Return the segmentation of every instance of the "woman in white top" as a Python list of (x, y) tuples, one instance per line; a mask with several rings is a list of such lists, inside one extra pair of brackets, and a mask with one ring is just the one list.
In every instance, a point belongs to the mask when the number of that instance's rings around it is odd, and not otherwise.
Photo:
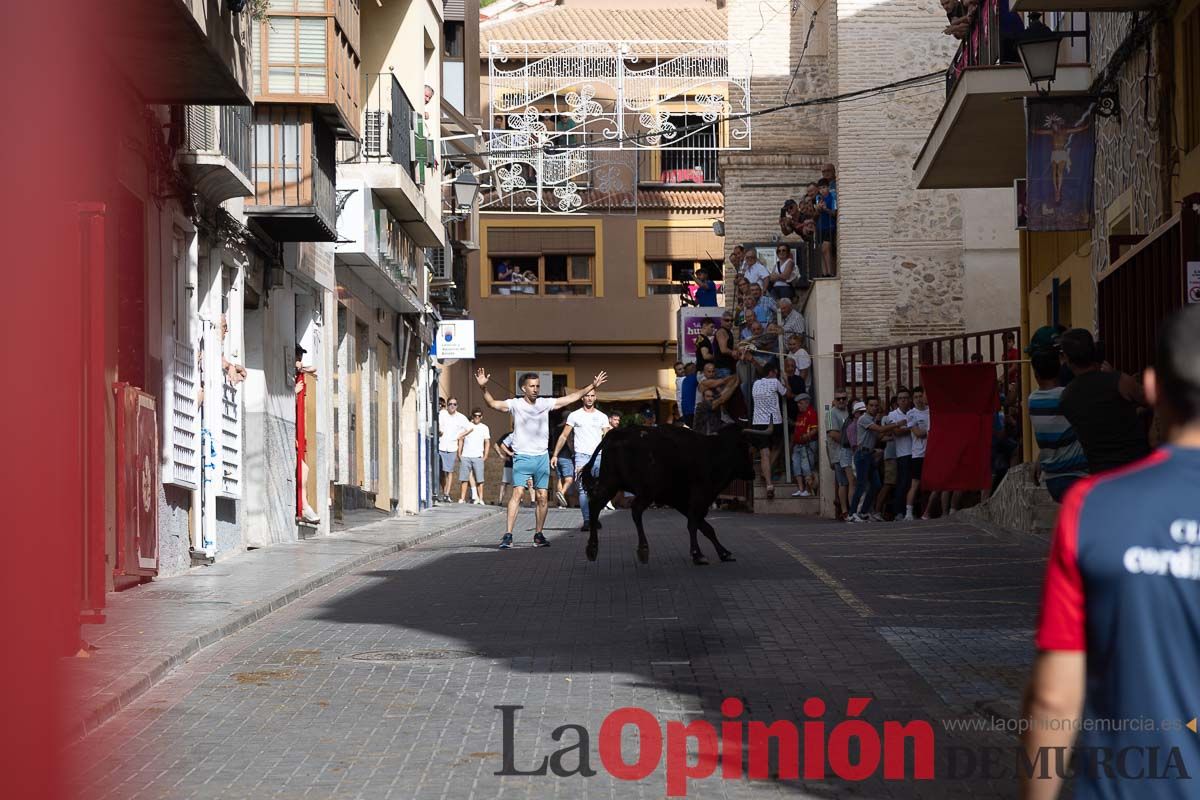
[(787, 386), (779, 380), (779, 363), (773, 359), (766, 364), (764, 377), (754, 382), (752, 390), (753, 408), (752, 424), (754, 428), (763, 432), (764, 445), (759, 446), (760, 467), (766, 489), (766, 499), (774, 499), (771, 465), (773, 461), (775, 448), (778, 444), (774, 435), (777, 425), (783, 425), (783, 416), (779, 399), (788, 393)]
[(796, 265), (790, 247), (785, 244), (779, 244), (776, 249), (776, 267), (767, 278), (767, 282), (770, 287), (770, 294), (777, 299), (785, 297), (794, 299), (795, 293), (792, 283), (796, 276)]

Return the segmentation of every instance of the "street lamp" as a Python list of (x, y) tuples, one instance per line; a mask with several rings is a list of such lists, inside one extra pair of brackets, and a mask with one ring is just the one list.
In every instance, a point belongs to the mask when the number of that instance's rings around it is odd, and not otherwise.
[[(1023, 67), (1030, 83), (1041, 96), (1049, 93), (1050, 87), (1056, 76), (1059, 46), (1062, 38), (1060, 34), (1052, 33), (1018, 41), (1017, 46)], [(1045, 89), (1038, 84), (1045, 82)]]
[(457, 213), (463, 215), (468, 214), (473, 206), (480, 189), (480, 185), (478, 179), (470, 168), (466, 168), (454, 179), (453, 186)]

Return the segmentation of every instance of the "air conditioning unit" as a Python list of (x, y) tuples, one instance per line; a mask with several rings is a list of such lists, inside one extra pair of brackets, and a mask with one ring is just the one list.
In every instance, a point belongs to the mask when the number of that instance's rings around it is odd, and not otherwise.
[(427, 259), (431, 267), (431, 281), (441, 283), (453, 283), (453, 254), (452, 249), (448, 248), (426, 248)]
[(382, 111), (367, 111), (365, 117), (364, 150), (367, 157), (382, 157), (389, 154), (390, 132), (390, 118), (388, 112)]

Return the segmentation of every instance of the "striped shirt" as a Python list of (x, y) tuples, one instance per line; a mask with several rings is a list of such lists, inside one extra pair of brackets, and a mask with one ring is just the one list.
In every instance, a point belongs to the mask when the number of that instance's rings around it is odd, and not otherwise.
[(1039, 449), (1038, 458), (1042, 470), (1046, 477), (1082, 476), (1088, 474), (1087, 459), (1073, 429), (1062, 412), (1061, 405), (1062, 386), (1049, 389), (1039, 389), (1031, 392), (1028, 402), (1030, 422), (1033, 430), (1035, 441)]

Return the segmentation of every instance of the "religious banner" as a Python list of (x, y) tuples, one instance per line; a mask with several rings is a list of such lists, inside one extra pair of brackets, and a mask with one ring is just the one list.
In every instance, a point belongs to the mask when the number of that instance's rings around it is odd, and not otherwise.
[(999, 405), (995, 365), (990, 363), (921, 365), (921, 384), (925, 388), (930, 410), (929, 436), (921, 481), (922, 487), (934, 491), (975, 491), (991, 488), (991, 451), (992, 431)]
[(1095, 154), (1095, 100), (1087, 96), (1026, 97), (1027, 142), (1026, 147), (1026, 201), (1027, 231), (1059, 231), (1090, 230), (1093, 220), (1093, 197)]

